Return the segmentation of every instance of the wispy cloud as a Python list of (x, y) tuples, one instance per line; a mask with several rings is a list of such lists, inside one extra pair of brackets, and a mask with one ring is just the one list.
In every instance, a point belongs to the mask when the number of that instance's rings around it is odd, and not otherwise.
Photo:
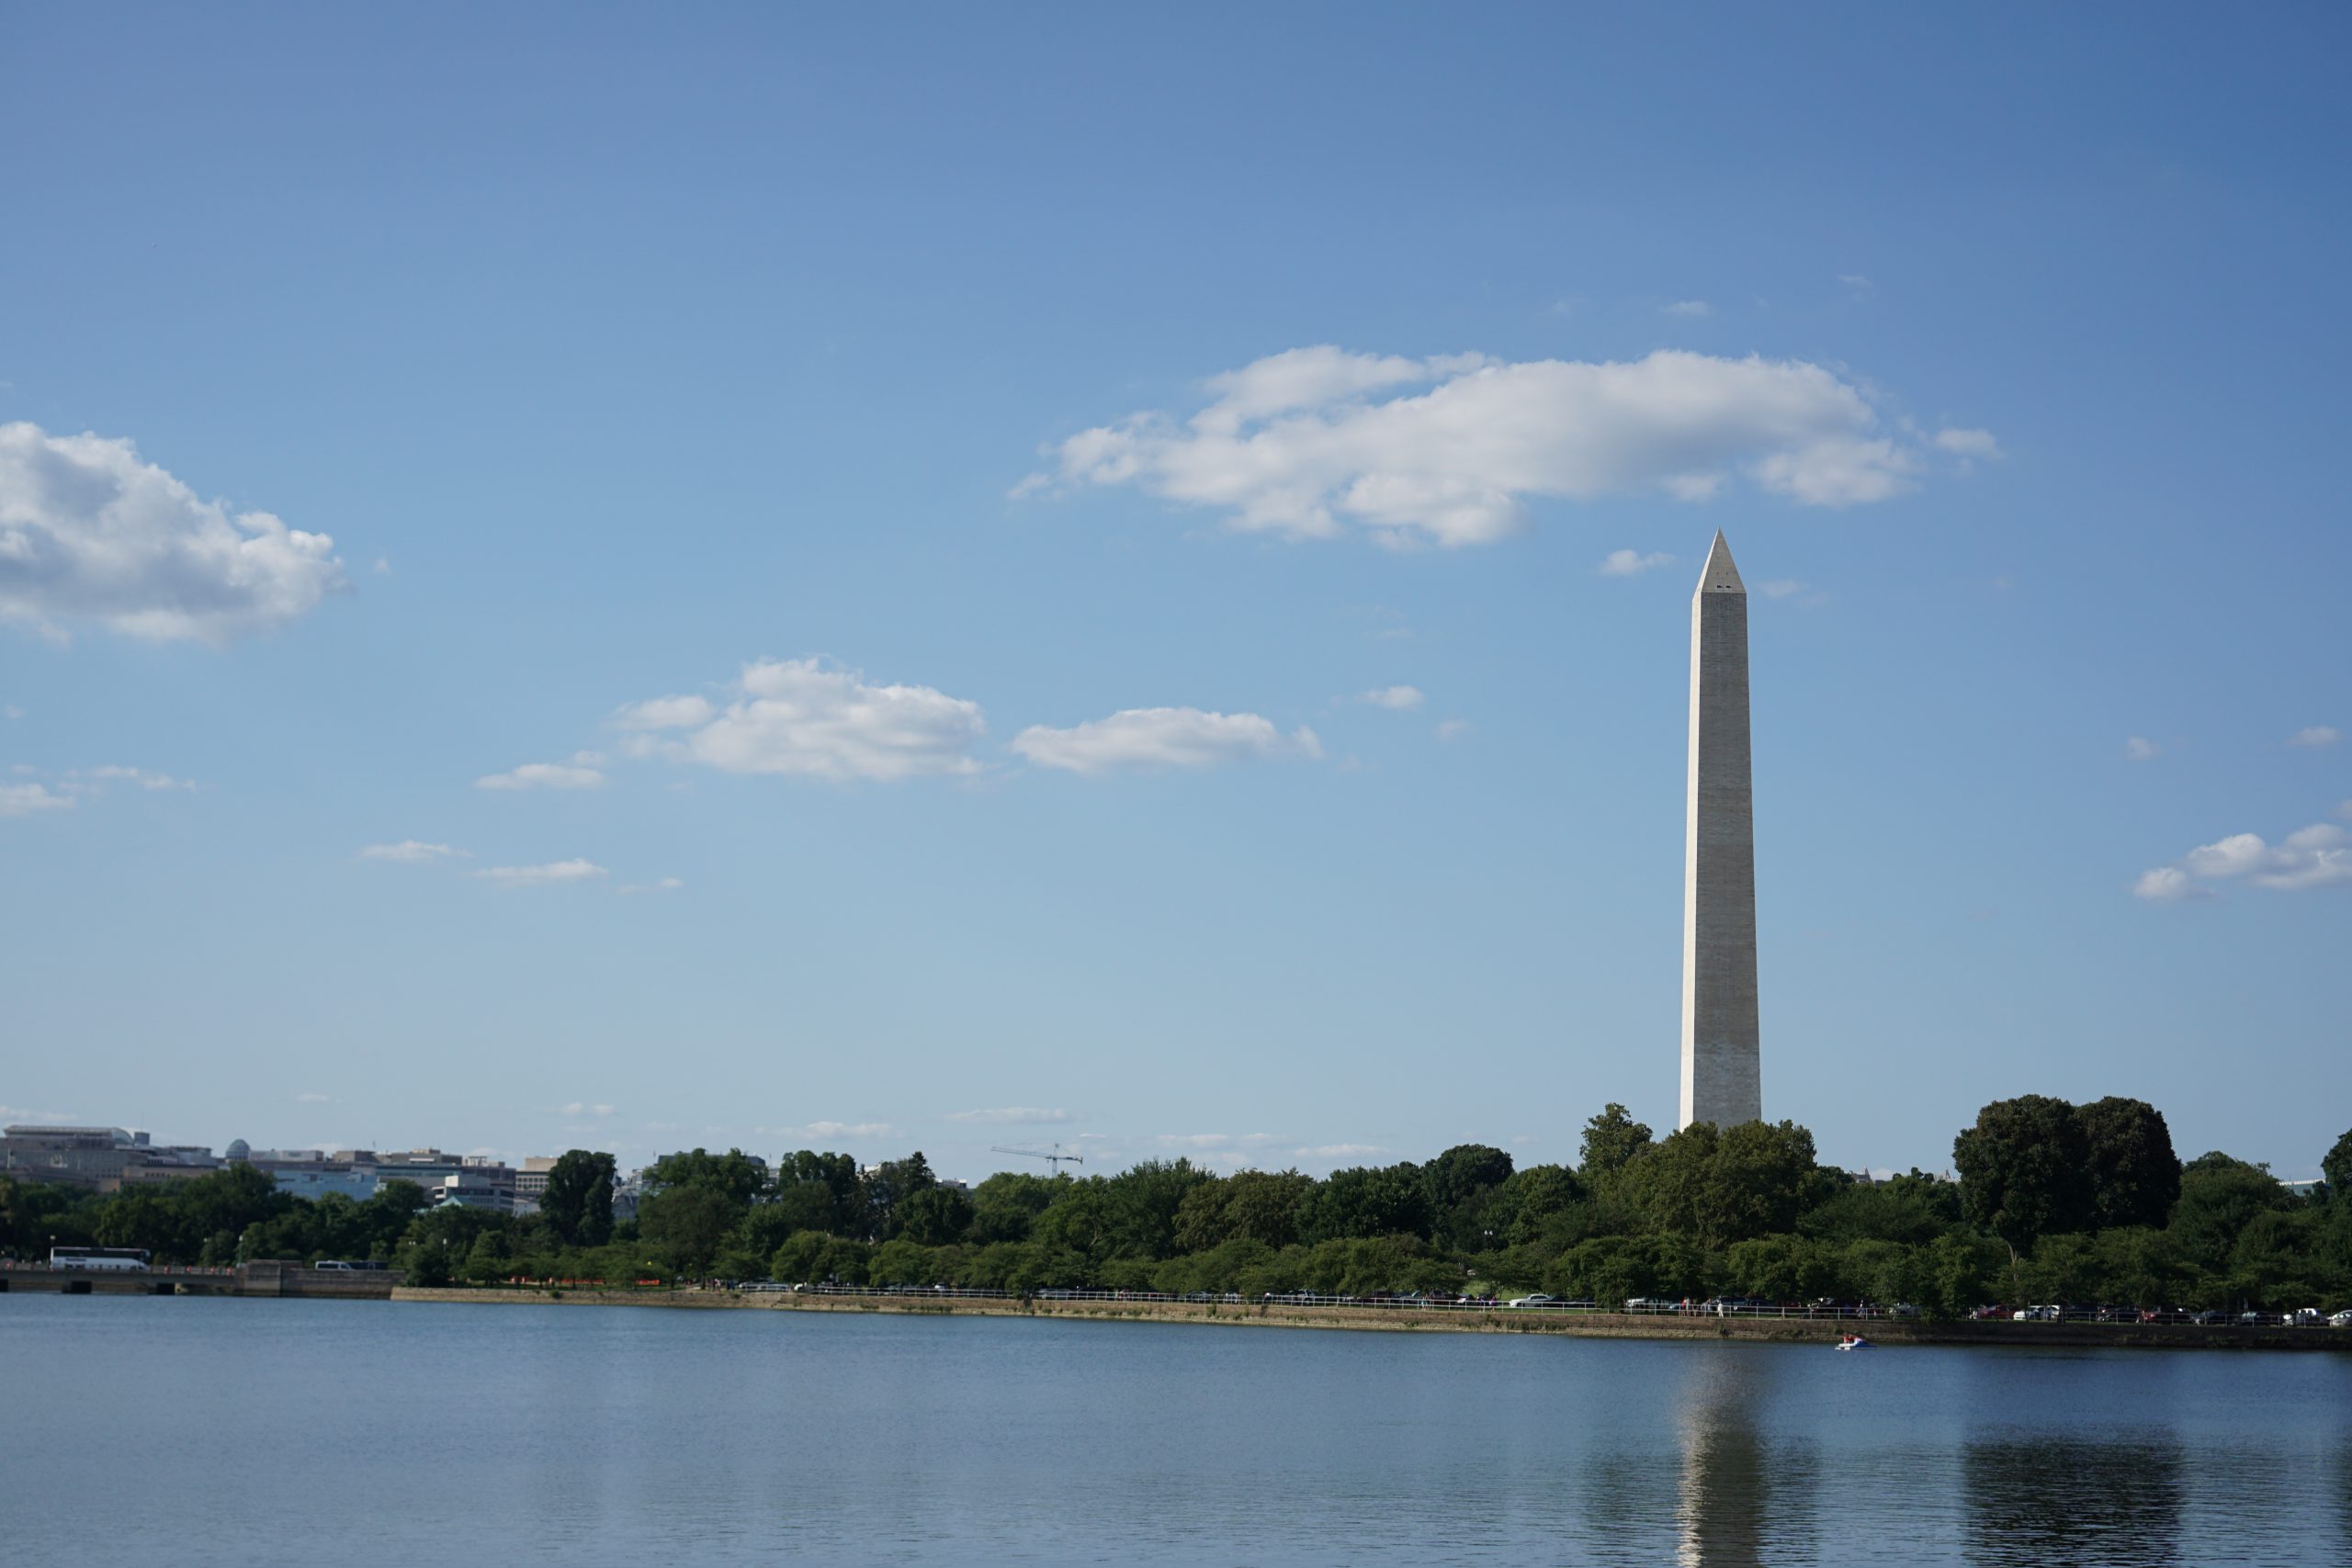
[(0, 818), (26, 817), (40, 812), (73, 808), (75, 803), (72, 795), (52, 792), (45, 784), (37, 783), (0, 784)]
[[(86, 770), (86, 776), (96, 781), (130, 783), (149, 791), (173, 790), (196, 790), (198, 786), (192, 781), (179, 779), (168, 774), (124, 765), (107, 764)], [(71, 771), (67, 776), (82, 776)]]
[(1365, 691), (1358, 695), (1357, 702), (1393, 711), (1408, 711), (1419, 708), (1424, 703), (1424, 693), (1408, 683)]
[(1389, 1152), (1383, 1146), (1365, 1144), (1342, 1143), (1300, 1147), (1292, 1151), (1295, 1156), (1302, 1159), (1330, 1160), (1355, 1158)]
[(569, 1118), (579, 1118), (592, 1116), (599, 1118), (609, 1117), (616, 1113), (616, 1107), (609, 1103), (579, 1101), (575, 1100), (556, 1108), (557, 1113)]
[(1040, 1125), (1067, 1123), (1074, 1119), (1066, 1110), (1028, 1107), (1002, 1107), (948, 1113), (945, 1119), (954, 1122), (989, 1125)]
[(554, 885), (582, 881), (607, 875), (606, 869), (582, 858), (530, 865), (492, 867), (476, 871), (473, 875), (509, 888)]
[(1601, 576), (1629, 578), (1648, 570), (1674, 564), (1675, 556), (1663, 552), (1641, 553), (1630, 548), (1621, 548), (1611, 552), (1604, 558), (1597, 570)]
[(2140, 736), (2127, 737), (2123, 749), (2123, 755), (2126, 760), (2136, 762), (2152, 761), (2161, 754), (2161, 748), (2150, 739)]
[(294, 1098), (297, 1103), (302, 1104), (318, 1105), (333, 1103), (334, 1097), (325, 1093), (314, 1091), (303, 1091), (296, 1094)]
[(1294, 758), (1320, 759), (1323, 750), (1314, 731), (1304, 727), (1285, 737), (1271, 720), (1253, 713), (1225, 714), (1187, 707), (1125, 709), (1110, 716), (1065, 728), (1038, 725), (1024, 729), (1011, 741), (1011, 749), (1035, 764), (1093, 776), (1113, 773), (1204, 767), (1242, 761)]
[(664, 876), (649, 883), (624, 885), (616, 890), (623, 895), (640, 895), (681, 890), (684, 886), (683, 879), (675, 876)]
[(1662, 313), (1683, 318), (1702, 318), (1713, 314), (1713, 307), (1708, 301), (1702, 299), (1683, 299), (1670, 302), (1661, 307)]
[(754, 1130), (763, 1135), (811, 1139), (842, 1138), (868, 1138), (890, 1135), (895, 1130), (892, 1124), (886, 1122), (848, 1122), (820, 1120), (796, 1126), (761, 1127)]
[(1775, 579), (1759, 582), (1757, 586), (1757, 592), (1769, 598), (1781, 599), (1792, 597), (1805, 592), (1807, 584), (1797, 579)]
[(79, 1121), (77, 1117), (64, 1113), (39, 1111), (0, 1104), (0, 1124), (73, 1124)]
[(1436, 725), (1434, 733), (1441, 741), (1451, 741), (1461, 738), (1472, 732), (1474, 727), (1469, 721), (1458, 718), (1450, 718)]
[(566, 763), (526, 763), (504, 773), (489, 774), (475, 780), (477, 788), (500, 791), (519, 791), (536, 789), (575, 790), (597, 788), (605, 783), (602, 755), (593, 752), (580, 752)]
[(2287, 744), (2291, 747), (2309, 749), (2325, 748), (2338, 744), (2343, 739), (2342, 732), (2335, 727), (2323, 725), (2304, 728), (2290, 737)]
[(401, 863), (432, 863), (455, 859), (469, 858), (469, 852), (447, 844), (408, 840), (397, 842), (364, 846), (358, 852), (360, 858)]

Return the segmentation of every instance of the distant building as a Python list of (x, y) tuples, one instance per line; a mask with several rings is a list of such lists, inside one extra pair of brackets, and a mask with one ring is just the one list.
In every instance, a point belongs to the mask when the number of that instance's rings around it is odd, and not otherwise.
[(2324, 1195), (2326, 1186), (2325, 1180), (2317, 1179), (2281, 1179), (2279, 1183), (2291, 1196), (2301, 1199), (2311, 1199)]
[(123, 1187), (188, 1179), (220, 1169), (220, 1163), (207, 1146), (153, 1145), (148, 1134), (118, 1128), (11, 1125), (0, 1133), (0, 1170), (22, 1179), (114, 1193)]
[(374, 1165), (338, 1156), (331, 1157), (322, 1150), (246, 1150), (246, 1163), (269, 1176), (279, 1190), (313, 1201), (334, 1192), (362, 1203), (375, 1197), (379, 1181)]
[(558, 1156), (527, 1156), (515, 1175), (514, 1181), (513, 1212), (518, 1214), (536, 1214), (539, 1210), (550, 1173), (559, 1162)]

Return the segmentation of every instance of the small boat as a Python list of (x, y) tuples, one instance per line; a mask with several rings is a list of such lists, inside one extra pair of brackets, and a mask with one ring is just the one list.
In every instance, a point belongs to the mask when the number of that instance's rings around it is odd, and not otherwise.
[(1846, 1334), (1841, 1337), (1837, 1348), (1842, 1351), (1850, 1351), (1875, 1348), (1873, 1342), (1859, 1335)]

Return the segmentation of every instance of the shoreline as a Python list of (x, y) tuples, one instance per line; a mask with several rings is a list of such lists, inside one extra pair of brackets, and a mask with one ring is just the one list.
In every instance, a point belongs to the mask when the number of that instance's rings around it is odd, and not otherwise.
[(2352, 1351), (2352, 1330), (2271, 1326), (1897, 1320), (1694, 1317), (1643, 1314), (1359, 1308), (1262, 1303), (948, 1299), (797, 1295), (695, 1290), (647, 1292), (531, 1287), (402, 1287), (390, 1292), (393, 1303), (491, 1305), (518, 1303), (563, 1305), (651, 1307), (691, 1310), (891, 1314), (923, 1316), (972, 1316), (1408, 1333), (1514, 1334), (1583, 1337), (1831, 1345), (1847, 1332), (1860, 1332), (1877, 1346), (2032, 1346), (2040, 1348)]

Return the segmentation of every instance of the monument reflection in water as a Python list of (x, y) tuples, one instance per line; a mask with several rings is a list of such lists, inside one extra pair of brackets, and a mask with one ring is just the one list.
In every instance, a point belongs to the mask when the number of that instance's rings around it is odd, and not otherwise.
[(1726, 1568), (1812, 1558), (1816, 1539), (1815, 1497), (1820, 1480), (1817, 1449), (1809, 1439), (1769, 1440), (1759, 1427), (1759, 1411), (1773, 1396), (1773, 1387), (1787, 1364), (1785, 1358), (1733, 1354), (1695, 1356), (1679, 1392), (1678, 1426), (1681, 1449), (1679, 1494), (1676, 1504), (1677, 1561), (1683, 1568)]

